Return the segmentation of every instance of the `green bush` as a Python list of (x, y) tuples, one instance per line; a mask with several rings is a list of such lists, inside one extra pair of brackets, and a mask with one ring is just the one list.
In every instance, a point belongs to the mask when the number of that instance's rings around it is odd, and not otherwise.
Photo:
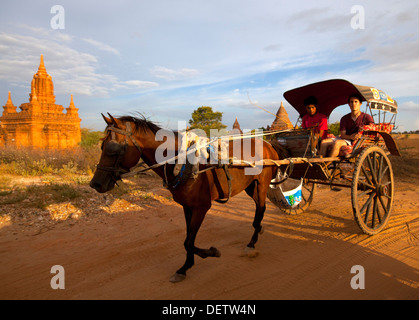
[(339, 136), (340, 134), (340, 122), (337, 122), (329, 124), (329, 129), (328, 131), (336, 136)]
[(103, 137), (103, 132), (95, 131), (90, 131), (92, 130), (86, 128), (82, 128), (81, 131), (81, 139), (80, 146), (83, 148), (89, 148), (98, 145), (100, 141)]

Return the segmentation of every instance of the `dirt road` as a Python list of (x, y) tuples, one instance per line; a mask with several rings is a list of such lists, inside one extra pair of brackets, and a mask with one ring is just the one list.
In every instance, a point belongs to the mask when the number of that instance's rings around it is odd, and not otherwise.
[[(349, 191), (334, 192), (325, 187), (318, 189), (314, 200), (308, 211), (299, 216), (288, 216), (279, 212), (269, 201), (263, 225), (266, 230), (257, 243), (257, 256), (250, 258), (242, 253), (251, 236), (254, 203), (244, 192), (233, 198), (225, 205), (214, 203), (205, 220), (198, 235), (196, 245), (202, 247), (216, 246), (221, 252), (221, 258), (195, 259), (195, 265), (188, 273), (185, 281), (175, 284), (169, 282), (170, 277), (183, 263), (186, 255), (183, 246), (185, 230), (182, 208), (172, 201), (153, 201), (143, 205), (127, 205), (124, 209), (105, 212), (112, 204), (107, 203), (107, 198), (100, 195), (101, 203), (92, 203), (101, 213), (77, 219), (69, 219), (50, 225), (34, 224), (22, 230), (22, 224), (16, 222), (3, 226), (0, 230), (0, 299), (419, 299), (419, 188), (412, 184), (398, 184), (390, 225), (382, 232), (374, 237), (363, 235), (352, 217)], [(62, 265), (65, 271), (65, 290), (52, 290), (50, 283), (53, 276), (50, 272), (53, 265)], [(351, 280), (360, 273), (351, 273), (351, 268), (356, 265), (363, 266), (366, 289), (353, 290)], [(153, 190), (163, 196), (168, 192), (161, 187), (161, 181), (156, 181)]]

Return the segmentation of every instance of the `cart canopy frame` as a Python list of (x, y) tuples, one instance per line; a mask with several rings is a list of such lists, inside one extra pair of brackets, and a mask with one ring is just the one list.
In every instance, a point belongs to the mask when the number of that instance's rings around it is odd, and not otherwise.
[(329, 117), (333, 110), (337, 107), (348, 103), (349, 96), (353, 94), (358, 94), (367, 102), (371, 109), (379, 110), (392, 113), (397, 114), (398, 107), (397, 102), (381, 90), (374, 87), (368, 86), (356, 85), (346, 80), (340, 79), (332, 79), (311, 84), (290, 90), (284, 93), (285, 98), (297, 111), (302, 118), (307, 113), (304, 104), (304, 99), (310, 96), (315, 96), (318, 101), (317, 109), (319, 113), (321, 113)]

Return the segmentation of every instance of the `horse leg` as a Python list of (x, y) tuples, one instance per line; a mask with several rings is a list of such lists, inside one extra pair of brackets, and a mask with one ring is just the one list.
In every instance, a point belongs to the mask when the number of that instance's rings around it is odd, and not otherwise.
[(250, 248), (255, 248), (255, 244), (258, 240), (258, 235), (263, 233), (263, 229), (261, 223), (263, 219), (265, 210), (266, 210), (266, 206), (261, 207), (257, 205), (256, 208), (254, 220), (252, 225), (255, 229), (250, 242), (248, 243), (247, 247)]
[(213, 257), (218, 257), (221, 255), (218, 249), (212, 247), (208, 249), (204, 249), (198, 248), (194, 245), (196, 236), (205, 216), (206, 212), (210, 209), (201, 208), (193, 209), (184, 207), (184, 211), (187, 229), (187, 235), (184, 244), (186, 251), (186, 260), (184, 264), (170, 279), (171, 282), (178, 282), (184, 280), (186, 276), (186, 271), (191, 268), (194, 264), (194, 255), (196, 254), (202, 258)]
[(251, 185), (245, 189), (246, 193), (253, 198), (256, 205), (254, 220), (252, 224), (253, 228), (254, 228), (254, 232), (250, 241), (248, 244), (246, 249), (249, 250), (249, 248), (253, 249), (255, 248), (255, 244), (258, 240), (258, 235), (263, 233), (263, 229), (261, 223), (263, 219), (266, 208), (265, 201), (262, 197), (260, 187), (257, 181), (253, 181)]
[[(216, 248), (215, 247), (211, 247), (208, 249), (202, 249), (194, 246), (194, 244), (195, 238), (200, 226), (201, 225), (206, 213), (209, 209), (209, 207), (207, 210), (203, 209), (204, 210), (201, 216), (198, 217), (202, 217), (202, 220), (196, 221), (197, 229), (193, 241), (192, 245), (194, 254), (198, 255), (199, 256), (204, 259), (208, 257), (220, 257), (221, 255), (220, 251)], [(191, 224), (191, 220), (193, 220), (193, 217), (192, 210), (184, 208), (185, 216), (185, 217), (187, 221), (187, 230), (189, 230)], [(184, 245), (186, 250), (188, 250), (188, 232), (190, 231), (187, 231), (187, 238), (185, 241)]]

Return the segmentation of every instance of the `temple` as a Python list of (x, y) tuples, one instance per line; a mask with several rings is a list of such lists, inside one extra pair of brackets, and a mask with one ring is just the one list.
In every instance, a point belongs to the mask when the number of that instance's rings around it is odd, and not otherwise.
[(243, 130), (242, 132), (239, 122), (238, 124), (237, 116), (233, 125), (231, 133), (232, 131), (235, 134), (243, 134)]
[(6, 103), (3, 107), (3, 113), (0, 119), (0, 146), (31, 147), (49, 149), (62, 149), (76, 147), (81, 140), (80, 119), (78, 113), (78, 109), (75, 107), (72, 94), (69, 107), (63, 113), (64, 107), (55, 103), (54, 88), (52, 79), (46, 70), (43, 59), (43, 55), (41, 55), (40, 64), (37, 72), (33, 77), (31, 84), (31, 92), (29, 95), (29, 102), (20, 105), (21, 111), (17, 112), (17, 107), (13, 105), (10, 90), (8, 94), (8, 99)]
[(282, 101), (281, 105), (277, 112), (276, 117), (269, 129), (274, 131), (278, 130), (282, 130), (293, 129), (294, 127), (291, 122), (289, 118), (288, 114), (284, 106)]

